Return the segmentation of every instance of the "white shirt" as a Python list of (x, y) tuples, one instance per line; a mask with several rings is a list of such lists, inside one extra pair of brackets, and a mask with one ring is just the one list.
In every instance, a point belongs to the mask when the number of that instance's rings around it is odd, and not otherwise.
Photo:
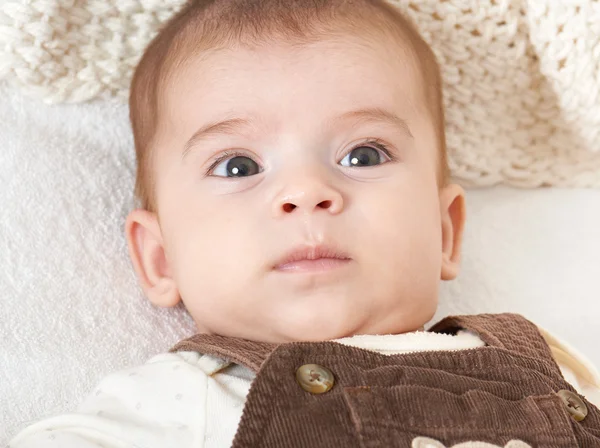
[[(255, 374), (247, 368), (216, 357), (189, 352), (159, 354), (145, 364), (106, 376), (74, 413), (50, 418), (26, 428), (9, 443), (10, 448), (204, 448), (231, 446), (240, 420), (248, 391)], [(417, 332), (394, 335), (360, 335), (334, 341), (340, 343), (388, 355), (431, 350), (460, 350), (480, 347), (485, 345), (476, 334), (460, 330), (456, 336), (429, 332)], [(583, 356), (548, 333), (540, 329), (565, 377), (579, 392), (596, 405), (600, 405), (600, 375)]]

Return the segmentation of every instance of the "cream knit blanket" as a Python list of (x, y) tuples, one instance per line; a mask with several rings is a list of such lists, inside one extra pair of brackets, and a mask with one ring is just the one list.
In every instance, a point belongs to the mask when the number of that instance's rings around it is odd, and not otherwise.
[[(486, 186), (501, 183), (524, 187), (534, 187), (546, 185), (600, 187), (600, 0), (390, 0), (413, 19), (438, 56), (443, 70), (450, 163), (454, 178), (466, 186)], [(132, 72), (145, 46), (163, 22), (181, 6), (185, 0), (1, 0), (0, 5), (0, 75), (30, 94), (52, 102), (77, 102), (114, 94), (125, 101)]]

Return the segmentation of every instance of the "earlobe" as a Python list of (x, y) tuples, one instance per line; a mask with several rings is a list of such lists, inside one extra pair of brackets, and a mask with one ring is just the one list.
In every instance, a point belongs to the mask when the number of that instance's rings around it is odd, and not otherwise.
[(441, 280), (452, 280), (458, 275), (460, 264), (462, 240), (466, 214), (465, 196), (464, 191), (459, 185), (452, 184), (443, 188), (440, 193), (441, 220), (442, 234), (442, 257)]
[(145, 294), (154, 305), (161, 307), (171, 307), (176, 305), (180, 300), (179, 292), (171, 274), (166, 257), (161, 231), (156, 214), (142, 209), (135, 209), (128, 215), (125, 226), (125, 231), (129, 253), (133, 266)]

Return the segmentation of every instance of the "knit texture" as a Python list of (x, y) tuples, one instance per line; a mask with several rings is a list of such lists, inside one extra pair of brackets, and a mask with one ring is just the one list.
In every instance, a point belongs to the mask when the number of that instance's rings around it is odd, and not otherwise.
[[(521, 187), (554, 186), (600, 187), (600, 2), (589, 0), (558, 1), (549, 0), (389, 0), (412, 18), (437, 55), (442, 66), (447, 112), (447, 137), (453, 178), (466, 186), (487, 186), (503, 183)], [(125, 100), (133, 71), (146, 45), (165, 21), (180, 8), (184, 0), (4, 0), (0, 4), (0, 75), (30, 94), (51, 102), (78, 102), (105, 96), (116, 96)]]

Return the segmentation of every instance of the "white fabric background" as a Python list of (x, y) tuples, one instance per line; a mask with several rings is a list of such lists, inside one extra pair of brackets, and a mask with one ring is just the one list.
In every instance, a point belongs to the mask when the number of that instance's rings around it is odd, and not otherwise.
[[(118, 102), (96, 102), (91, 104), (50, 106), (23, 97), (0, 84), (0, 388), (0, 446), (24, 426), (43, 417), (73, 409), (100, 378), (112, 371), (141, 363), (154, 354), (168, 349), (174, 342), (193, 333), (193, 324), (182, 309), (160, 310), (152, 308), (141, 295), (127, 256), (123, 230), (125, 215), (133, 205), (132, 192), (135, 165), (126, 107)], [(600, 256), (600, 190), (522, 190), (496, 188), (467, 192), (468, 214), (462, 273), (457, 281), (444, 284), (437, 319), (449, 313), (519, 312), (558, 335), (600, 365)]]

